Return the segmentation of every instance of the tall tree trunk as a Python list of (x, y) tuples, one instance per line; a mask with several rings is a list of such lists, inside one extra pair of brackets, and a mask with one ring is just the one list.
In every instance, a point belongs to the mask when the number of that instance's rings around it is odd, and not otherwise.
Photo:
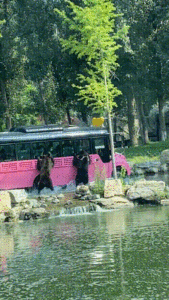
[(165, 121), (164, 107), (165, 103), (164, 99), (164, 95), (162, 81), (163, 83), (163, 78), (162, 73), (163, 75), (162, 68), (162, 63), (160, 59), (160, 57), (157, 62), (157, 68), (158, 82), (156, 89), (158, 102), (159, 110), (159, 137), (160, 141), (165, 141), (167, 138), (167, 133)]
[(138, 130), (139, 130), (137, 122), (136, 102), (135, 99), (134, 94), (132, 88), (128, 93), (127, 101), (128, 103), (128, 120), (129, 134), (132, 147), (133, 146), (138, 146)]
[(142, 100), (141, 99), (139, 100), (141, 101), (137, 100), (137, 104), (138, 110), (139, 120), (141, 124), (140, 123), (141, 127), (140, 125), (141, 129), (141, 133), (142, 139), (144, 144), (147, 144), (149, 142), (148, 131), (148, 126), (146, 118), (144, 112)]
[(81, 111), (81, 113), (82, 121), (87, 124), (88, 124), (87, 114), (85, 110), (83, 111)]
[(159, 113), (159, 137), (160, 141), (165, 141), (167, 138), (167, 132), (166, 128), (165, 119), (164, 106), (165, 102), (163, 101), (163, 97), (158, 97)]
[(43, 81), (42, 81), (40, 82), (39, 83), (39, 88), (41, 101), (43, 109), (42, 114), (45, 125), (49, 124), (48, 123), (48, 114), (46, 104), (46, 100), (44, 96), (43, 89)]
[(2, 97), (3, 102), (5, 106), (5, 115), (6, 123), (6, 127), (8, 130), (12, 127), (11, 114), (10, 116), (9, 102), (7, 98), (6, 86), (4, 81), (1, 78), (0, 83), (0, 85)]
[(70, 111), (68, 107), (66, 107), (66, 111), (68, 120), (68, 124), (71, 125), (72, 123), (70, 113)]
[[(12, 124), (10, 110), (9, 98), (7, 94), (7, 90), (6, 81), (7, 83), (6, 74), (6, 69), (5, 64), (3, 60), (3, 47), (1, 43), (0, 46), (0, 55), (1, 59), (0, 68), (1, 68), (0, 73), (1, 76), (0, 81), (0, 87), (2, 96), (2, 100), (5, 106), (5, 114), (6, 128), (9, 130), (12, 126)], [(6, 34), (6, 30), (8, 26), (9, 19), (8, 14), (8, 0), (3, 0), (2, 3), (2, 12), (3, 16), (2, 17), (5, 21), (4, 26), (4, 30), (3, 28), (4, 35)]]

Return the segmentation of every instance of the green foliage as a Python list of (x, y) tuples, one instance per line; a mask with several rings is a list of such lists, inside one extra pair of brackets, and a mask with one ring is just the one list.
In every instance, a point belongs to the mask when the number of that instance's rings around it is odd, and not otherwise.
[(53, 69), (51, 65), (49, 65), (47, 74), (46, 75), (39, 85), (39, 96), (36, 102), (36, 109), (39, 113), (40, 115), (44, 116), (46, 123), (56, 123), (56, 121), (60, 121), (64, 116), (64, 107), (65, 109), (64, 103), (63, 103), (58, 99), (57, 92), (57, 81), (56, 81), (53, 73)]
[[(33, 122), (38, 122), (38, 116), (42, 115), (47, 122), (55, 122), (61, 118), (67, 108), (80, 111), (84, 118), (94, 109), (100, 113), (108, 109), (112, 109), (127, 115), (127, 100), (134, 96), (136, 100), (143, 103), (144, 112), (147, 116), (152, 106), (159, 98), (164, 102), (168, 99), (169, 91), (168, 85), (169, 77), (168, 67), (169, 61), (169, 52), (168, 48), (169, 36), (169, 25), (168, 20), (169, 2), (162, 0), (135, 0), (131, 1), (113, 0), (84, 0), (69, 1), (57, 0), (26, 0), (13, 0), (9, 1), (2, 0), (0, 4), (0, 108), (0, 129), (7, 127), (7, 118), (12, 118), (12, 125)], [(64, 51), (60, 51), (59, 36), (61, 39)], [(78, 97), (84, 101), (77, 101), (76, 91), (78, 91)], [(114, 106), (117, 98), (119, 107)], [(42, 85), (42, 95), (38, 84)], [(144, 157), (149, 158), (149, 152)], [(76, 89), (71, 87), (73, 82)], [(121, 96), (119, 90), (123, 92)], [(136, 158), (141, 159), (141, 155)], [(77, 74), (81, 74), (78, 78)]]
[(94, 194), (98, 194), (103, 197), (104, 195), (104, 181), (100, 181), (99, 183), (98, 180), (95, 184), (95, 185), (92, 189), (92, 193)]
[(5, 20), (0, 20), (0, 39), (2, 37), (1, 30), (2, 25), (5, 23)]
[(82, 7), (75, 4), (71, 1), (67, 0), (64, 2), (67, 3), (72, 12), (72, 18), (68, 17), (65, 11), (60, 11), (56, 8), (55, 11), (60, 14), (65, 23), (67, 23), (72, 33), (68, 39), (60, 38), (61, 42), (64, 49), (70, 49), (70, 53), (74, 53), (80, 58), (87, 55), (89, 61), (102, 59), (102, 56), (106, 56), (109, 63), (112, 58), (114, 60), (113, 64), (116, 65), (116, 60), (115, 51), (118, 47), (116, 44), (115, 39), (117, 39), (118, 35), (114, 33), (115, 23), (115, 19), (118, 15), (114, 14), (115, 8), (111, 1), (103, 0), (84, 0), (83, 2), (84, 6)]
[(95, 194), (101, 194), (99, 195), (104, 196), (104, 188), (106, 176), (106, 171), (104, 165), (102, 169), (101, 169), (97, 166), (96, 165), (95, 174), (95, 182), (93, 187), (92, 188), (92, 192)]
[[(82, 100), (83, 100), (85, 105), (87, 105), (92, 108), (94, 112), (99, 112), (103, 114), (104, 110), (106, 109), (111, 111), (113, 106), (117, 106), (116, 102), (113, 99), (122, 93), (111, 83), (111, 79), (107, 78), (106, 84), (105, 86), (105, 81), (103, 76), (107, 70), (100, 69), (100, 71), (98, 75), (92, 69), (88, 69), (87, 73), (88, 73), (89, 76), (79, 75), (79, 80), (81, 84), (81, 86), (77, 85), (76, 86), (79, 90), (79, 95), (81, 99)], [(112, 99), (109, 102), (108, 99)], [(85, 88), (84, 86), (85, 83)]]
[(36, 124), (38, 120), (38, 115), (36, 111), (35, 113), (35, 100), (38, 94), (38, 92), (37, 88), (34, 84), (34, 83), (25, 79), (24, 74), (23, 66), (21, 65), (17, 72), (17, 73), (14, 79), (9, 80), (6, 86), (9, 94), (10, 102), (10, 113), (12, 121), (13, 126), (15, 127), (21, 125), (23, 125)]
[(120, 172), (120, 176), (119, 177), (121, 181), (123, 187), (125, 184), (124, 178), (126, 177), (126, 170), (122, 165)]
[(78, 94), (85, 104), (90, 106), (97, 112), (105, 110), (111, 113), (113, 106), (115, 106), (114, 98), (118, 96), (121, 92), (112, 84), (112, 74), (116, 69), (118, 65), (116, 51), (120, 46), (116, 42), (121, 36), (126, 34), (128, 29), (125, 25), (119, 32), (115, 32), (115, 20), (118, 16), (115, 12), (115, 8), (112, 2), (107, 0), (83, 0), (83, 6), (79, 6), (68, 0), (64, 2), (67, 3), (71, 11), (71, 17), (68, 16), (65, 11), (55, 10), (61, 17), (64, 23), (67, 24), (70, 31), (70, 36), (67, 38), (60, 38), (60, 41), (64, 50), (69, 50), (70, 54), (75, 53), (79, 59), (84, 57), (87, 62), (87, 67), (85, 71), (85, 75), (79, 75), (80, 86), (76, 85), (79, 90), (79, 94)]
[(158, 200), (167, 199), (169, 198), (169, 193), (168, 189), (164, 188), (166, 189), (164, 191), (160, 191), (160, 189), (156, 194), (156, 196)]

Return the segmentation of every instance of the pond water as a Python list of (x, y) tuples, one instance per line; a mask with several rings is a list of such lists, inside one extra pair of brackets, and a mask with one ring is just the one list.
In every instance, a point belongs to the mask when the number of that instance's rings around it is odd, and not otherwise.
[(49, 220), (32, 221), (15, 224), (0, 224), (0, 300), (15, 299), (32, 300), (36, 299), (55, 300), (117, 300), (144, 300), (157, 299), (164, 300), (169, 299), (169, 253), (168, 249), (169, 241), (169, 207), (147, 207), (146, 206), (78, 215), (57, 217)]

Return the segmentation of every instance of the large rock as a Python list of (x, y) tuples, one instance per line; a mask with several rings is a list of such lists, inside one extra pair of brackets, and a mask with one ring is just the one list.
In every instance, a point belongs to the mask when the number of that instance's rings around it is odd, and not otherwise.
[(74, 199), (85, 200), (89, 200), (93, 199), (93, 196), (92, 196), (88, 186), (86, 185), (78, 185), (76, 189), (75, 196), (74, 194)]
[(107, 198), (112, 197), (116, 195), (122, 195), (123, 193), (122, 184), (120, 179), (114, 180), (116, 179), (107, 179), (105, 180), (104, 193), (104, 197)]
[(28, 220), (32, 219), (32, 217), (30, 209), (26, 208), (28, 209), (24, 209), (20, 212), (19, 219), (20, 220)]
[(145, 180), (140, 180), (135, 182), (134, 186), (136, 187), (134, 188), (144, 188), (148, 187), (148, 188), (152, 189), (157, 192), (159, 191), (164, 192), (165, 188), (165, 182), (161, 181), (157, 181), (149, 180), (150, 181), (143, 179)]
[(29, 209), (30, 208), (24, 209), (20, 212), (19, 219), (22, 220), (38, 219), (41, 219), (49, 216), (49, 213), (44, 209), (46, 208), (40, 207), (39, 208), (35, 208)]
[(27, 196), (28, 196), (25, 190), (23, 189), (18, 189), (14, 190), (10, 190), (9, 192), (11, 199), (12, 206), (14, 206), (18, 204), (18, 203), (25, 202), (28, 200)]
[(102, 198), (89, 201), (93, 203), (94, 203), (100, 206), (101, 207), (108, 209), (113, 209), (123, 207), (129, 206), (127, 207), (133, 207), (134, 205), (133, 203), (128, 200), (124, 197), (118, 196), (113, 196), (115, 197), (106, 198)]
[(7, 212), (5, 212), (5, 222), (15, 222), (19, 220), (19, 216), (22, 209), (22, 207), (15, 207), (11, 209)]
[(11, 199), (10, 195), (8, 191), (0, 191), (0, 213), (3, 213), (9, 211), (11, 208)]
[(169, 149), (165, 149), (167, 150), (162, 151), (160, 157), (160, 161), (162, 165), (165, 164), (169, 164)]
[(30, 199), (27, 201), (28, 205), (32, 208), (35, 208), (40, 207), (40, 201), (39, 203), (37, 199)]
[(6, 218), (5, 214), (4, 213), (0, 213), (0, 223), (4, 222)]
[(153, 174), (151, 175), (158, 173), (160, 171), (161, 165), (160, 161), (147, 161), (147, 162), (136, 164), (133, 165), (132, 174), (133, 176), (133, 174), (137, 176), (143, 175), (146, 174)]
[(126, 194), (127, 198), (132, 201), (137, 202), (140, 204), (146, 204), (144, 203), (151, 204), (160, 204), (160, 197), (163, 192), (164, 194), (165, 188), (165, 183), (162, 181), (153, 181), (139, 180), (141, 181), (137, 181), (131, 188), (129, 188)]
[(79, 194), (83, 195), (90, 194), (90, 191), (88, 186), (86, 185), (78, 185), (76, 189), (76, 193)]
[(169, 206), (169, 199), (162, 199), (161, 201), (161, 205), (165, 206)]

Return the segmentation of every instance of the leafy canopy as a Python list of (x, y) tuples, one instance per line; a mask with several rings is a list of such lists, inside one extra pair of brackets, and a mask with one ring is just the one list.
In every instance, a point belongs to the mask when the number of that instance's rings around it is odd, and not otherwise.
[(55, 10), (61, 17), (65, 25), (68, 25), (70, 32), (69, 38), (60, 37), (60, 41), (64, 50), (69, 50), (70, 54), (75, 53), (79, 59), (81, 58), (85, 58), (87, 62), (87, 67), (84, 75), (79, 75), (80, 86), (76, 86), (79, 90), (79, 95), (86, 105), (92, 106), (94, 111), (102, 112), (106, 109), (108, 112), (112, 112), (112, 107), (115, 106), (114, 98), (122, 93), (112, 84), (112, 75), (118, 66), (116, 52), (119, 47), (116, 40), (126, 35), (128, 29), (126, 26), (115, 33), (115, 20), (119, 15), (115, 13), (115, 8), (113, 4), (110, 0), (82, 0), (82, 6), (78, 6), (71, 1), (65, 0), (70, 10), (70, 15), (64, 11)]

